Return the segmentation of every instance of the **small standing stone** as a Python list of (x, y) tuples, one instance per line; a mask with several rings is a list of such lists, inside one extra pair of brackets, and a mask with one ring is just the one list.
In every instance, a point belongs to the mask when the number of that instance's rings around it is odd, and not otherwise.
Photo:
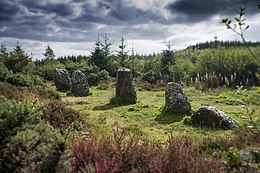
[(72, 87), (71, 91), (74, 96), (87, 96), (89, 93), (89, 88), (88, 81), (86, 75), (79, 70), (75, 70), (72, 74), (71, 80), (72, 82)]
[(177, 114), (189, 114), (191, 110), (191, 106), (189, 101), (187, 97), (184, 93), (182, 89), (181, 85), (178, 84), (173, 82), (169, 82), (168, 84), (167, 82), (166, 92), (165, 97), (166, 95), (166, 100), (165, 109), (168, 111), (170, 111)]
[(128, 103), (132, 104), (136, 103), (137, 97), (136, 92), (133, 85), (132, 86), (132, 82), (133, 76), (131, 70), (126, 68), (121, 68), (123, 69), (118, 69), (117, 74), (116, 92), (116, 98), (119, 98), (124, 103)]
[(70, 79), (68, 71), (65, 69), (55, 69), (53, 73), (53, 77), (54, 83), (58, 91), (69, 91), (71, 88), (71, 79)]
[(214, 107), (208, 106), (207, 107), (203, 107), (195, 111), (191, 116), (191, 122), (193, 125), (202, 126), (206, 126), (216, 128), (230, 129), (233, 125), (239, 125), (239, 122), (231, 117), (227, 115), (223, 112)]

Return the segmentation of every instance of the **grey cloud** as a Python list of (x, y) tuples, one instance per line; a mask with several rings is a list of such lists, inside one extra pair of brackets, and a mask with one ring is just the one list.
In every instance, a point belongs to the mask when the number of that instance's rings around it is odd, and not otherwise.
[(73, 6), (71, 5), (74, 3), (61, 3), (63, 2), (57, 3), (43, 3), (39, 1), (31, 0), (23, 0), (22, 4), (28, 8), (29, 10), (37, 13), (38, 12), (48, 13), (48, 14), (52, 13), (62, 17), (67, 17), (74, 14)]
[(20, 7), (11, 1), (0, 1), (0, 22), (2, 25), (4, 21), (5, 22), (12, 20), (21, 10)]
[(133, 26), (149, 23), (149, 22), (156, 23), (162, 23), (164, 20), (160, 14), (147, 10), (140, 9), (139, 7), (131, 6), (124, 2), (119, 0), (102, 0), (94, 2), (83, 0), (64, 2), (60, 1), (56, 2), (48, 1), (22, 0), (18, 3), (13, 0), (2, 0), (0, 9), (3, 5), (6, 8), (2, 10), (2, 14), (8, 17), (8, 20), (4, 18), (0, 21), (5, 29), (0, 30), (0, 37), (14, 37), (24, 39), (28, 39), (46, 41), (95, 41), (97, 33), (103, 33), (107, 32), (113, 35), (129, 35), (136, 38), (143, 38), (156, 39), (168, 36), (169, 32), (163, 32), (157, 24), (156, 29), (152, 27), (142, 28), (136, 28)]
[(111, 5), (108, 4), (110, 3), (105, 4), (104, 2), (99, 2), (108, 9), (110, 10), (109, 13), (110, 16), (120, 20), (123, 21), (127, 21), (141, 17), (145, 12), (141, 9), (139, 9), (135, 7), (130, 7), (126, 5), (123, 1), (117, 0), (114, 0), (110, 1)]
[[(237, 0), (234, 2), (230, 0), (181, 0), (171, 3), (163, 9), (165, 7), (157, 7), (162, 10), (156, 10), (149, 8), (144, 9), (133, 4), (129, 5), (127, 1), (119, 0), (100, 0), (92, 1), (88, 0), (54, 1), (49, 1), (43, 0), (39, 1), (33, 0), (19, 0), (17, 3), (16, 0), (0, 0), (0, 37), (11, 37), (44, 41), (55, 41), (66, 42), (73, 41), (78, 42), (91, 41), (95, 41), (97, 33), (108, 33), (113, 37), (117, 37), (123, 35), (132, 39), (152, 39), (156, 40), (168, 38), (172, 33), (172, 31), (167, 30), (167, 26), (177, 23), (188, 23), (204, 21), (217, 14), (222, 14), (234, 13), (238, 8), (239, 4), (244, 3), (251, 15), (258, 12), (254, 7), (256, 0)], [(174, 14), (166, 19), (162, 13), (163, 10), (169, 10)]]
[(259, 4), (259, 0), (206, 0), (179, 0), (177, 1), (172, 3), (167, 6), (166, 8), (172, 12), (172, 14), (173, 14), (177, 15), (176, 20), (181, 23), (194, 22), (200, 22), (208, 19), (218, 14), (225, 15), (235, 14), (239, 9), (241, 7), (245, 7), (248, 15), (249, 14), (250, 15), (255, 14), (260, 12), (257, 8), (257, 4)]

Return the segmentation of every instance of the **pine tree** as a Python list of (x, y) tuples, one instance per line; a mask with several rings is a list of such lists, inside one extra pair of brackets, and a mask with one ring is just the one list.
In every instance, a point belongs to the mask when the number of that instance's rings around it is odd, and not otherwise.
[(160, 66), (161, 72), (161, 76), (162, 74), (163, 79), (167, 81), (172, 80), (172, 76), (170, 72), (170, 68), (169, 70), (170, 65), (174, 65), (175, 63), (175, 59), (174, 52), (175, 51), (171, 50), (171, 46), (172, 46), (169, 41), (169, 44), (167, 45), (167, 49), (163, 51), (161, 59), (161, 68)]
[(27, 73), (33, 69), (34, 65), (34, 64), (31, 58), (21, 47), (21, 46), (18, 41), (17, 44), (12, 52), (10, 52), (10, 55), (4, 59), (4, 63), (6, 67), (10, 70), (11, 70), (16, 73), (16, 72), (20, 72)]
[(47, 45), (47, 47), (45, 49), (45, 53), (42, 54), (45, 56), (46, 60), (51, 60), (55, 59), (55, 55), (54, 52), (50, 46), (51, 45)]
[(126, 46), (125, 42), (125, 38), (122, 36), (121, 40), (121, 44), (118, 46), (120, 50), (119, 52), (118, 50), (118, 56), (117, 54), (119, 61), (119, 63), (121, 67), (126, 67), (126, 65), (128, 58), (128, 54), (127, 56), (128, 51), (125, 50)]
[(98, 33), (98, 38), (95, 44), (96, 45), (95, 49), (91, 54), (90, 63), (91, 63), (99, 67), (101, 70), (105, 69), (105, 71), (109, 62), (109, 57), (110, 59), (111, 53), (110, 48), (112, 44), (109, 40), (106, 34), (103, 36), (104, 40), (104, 43), (101, 43), (100, 39), (99, 41), (99, 35)]
[(173, 46), (169, 43), (167, 46), (167, 49), (163, 51), (162, 55), (161, 62), (163, 66), (173, 64), (175, 64), (175, 61), (174, 52), (175, 51), (171, 50), (171, 46)]
[(6, 45), (3, 43), (2, 42), (0, 49), (0, 58), (4, 58), (8, 56)]

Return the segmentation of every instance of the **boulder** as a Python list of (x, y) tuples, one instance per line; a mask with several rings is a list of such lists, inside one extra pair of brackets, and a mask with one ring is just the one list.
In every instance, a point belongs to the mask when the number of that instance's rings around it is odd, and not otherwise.
[(116, 91), (116, 98), (120, 98), (118, 99), (124, 103), (127, 103), (132, 104), (136, 103), (137, 97), (136, 92), (133, 85), (132, 84), (133, 76), (131, 70), (126, 68), (121, 68), (123, 69), (118, 69), (117, 74)]
[(191, 116), (191, 122), (193, 125), (200, 126), (206, 126), (216, 128), (229, 129), (233, 126), (235, 125), (239, 125), (239, 122), (231, 117), (227, 115), (223, 112), (214, 107), (208, 106), (207, 107), (203, 107), (195, 111)]
[(62, 92), (69, 91), (71, 88), (71, 79), (70, 79), (68, 71), (65, 69), (55, 69), (53, 73), (53, 77), (54, 83), (58, 91), (64, 91)]
[(187, 97), (184, 93), (182, 89), (181, 85), (178, 84), (173, 82), (168, 82), (170, 83), (167, 83), (165, 96), (166, 98), (165, 106), (165, 110), (168, 111), (178, 114), (189, 114), (191, 110), (191, 106), (189, 101)]
[(75, 72), (74, 70), (71, 77), (72, 85), (71, 91), (74, 96), (85, 96), (89, 95), (89, 89), (88, 80), (85, 74), (83, 73), (79, 70), (75, 70)]

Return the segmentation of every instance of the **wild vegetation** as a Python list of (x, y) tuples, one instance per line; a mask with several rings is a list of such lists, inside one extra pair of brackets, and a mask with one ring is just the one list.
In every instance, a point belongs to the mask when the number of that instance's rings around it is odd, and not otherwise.
[[(94, 49), (90, 56), (68, 56), (56, 58), (53, 49), (48, 44), (43, 54), (45, 59), (33, 61), (18, 42), (12, 51), (8, 52), (5, 45), (1, 45), (0, 59), (0, 172), (192, 172), (256, 172), (260, 170), (260, 93), (259, 82), (260, 66), (258, 61), (260, 57), (260, 43), (246, 43), (243, 33), (237, 33), (242, 37), (243, 42), (229, 42), (217, 41), (197, 44), (184, 50), (174, 51), (170, 45), (161, 53), (150, 55), (136, 55), (133, 49), (131, 56), (126, 49), (125, 38), (121, 37), (121, 43), (116, 54), (111, 51), (111, 42), (107, 34), (98, 36)], [(182, 84), (191, 104), (192, 112), (203, 106), (215, 106), (240, 122), (240, 126), (227, 130), (222, 130), (215, 128), (195, 127), (186, 123), (190, 120), (190, 115), (179, 115), (164, 111), (165, 97), (165, 83), (172, 81)], [(57, 68), (66, 68), (70, 73), (75, 70), (80, 70), (87, 76), (90, 87), (91, 94), (85, 97), (75, 97), (69, 92), (57, 92), (53, 84), (53, 70)], [(123, 67), (128, 68), (133, 72), (135, 88), (137, 92), (137, 102), (133, 104), (121, 104), (114, 101), (116, 70)], [(231, 20), (223, 19), (223, 23), (230, 29), (237, 31), (231, 25)], [(236, 21), (242, 22), (244, 14), (242, 8)], [(241, 22), (240, 28), (245, 25)]]

